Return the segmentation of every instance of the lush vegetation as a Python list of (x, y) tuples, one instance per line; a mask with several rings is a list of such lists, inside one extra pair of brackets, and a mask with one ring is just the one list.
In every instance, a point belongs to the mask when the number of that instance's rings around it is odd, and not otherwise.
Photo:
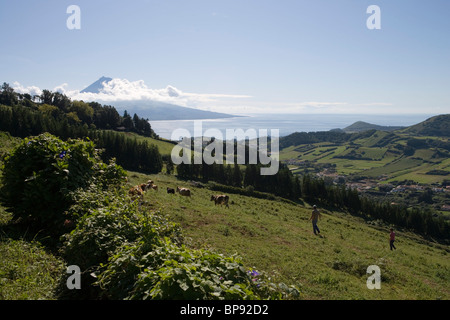
[[(354, 298), (447, 298), (449, 277), (448, 253), (449, 225), (443, 218), (426, 209), (397, 205), (358, 193), (355, 189), (307, 174), (296, 175), (284, 164), (274, 176), (260, 176), (258, 165), (173, 165), (167, 149), (162, 156), (153, 142), (155, 137), (139, 117), (119, 116), (113, 107), (71, 100), (61, 94), (44, 91), (40, 98), (17, 94), (4, 83), (0, 96), (0, 129), (10, 132), (0, 134), (1, 188), (0, 222), (2, 234), (0, 250), (4, 258), (0, 275), (0, 295), (5, 298), (114, 299), (211, 299)], [(356, 134), (336, 133), (298, 133), (281, 141), (285, 152), (327, 165), (327, 169), (340, 169), (327, 162), (331, 159), (337, 164), (367, 161), (367, 170), (400, 171), (426, 163), (427, 175), (445, 177), (446, 166), (430, 166), (448, 157), (448, 140), (380, 132), (373, 130)], [(365, 276), (365, 268), (373, 263), (383, 266), (383, 282), (389, 289), (374, 295), (359, 287)], [(309, 202), (324, 207), (326, 236), (310, 237), (305, 226), (309, 217)], [(380, 243), (389, 224), (401, 230), (405, 247), (398, 258), (389, 255)], [(129, 187), (152, 178), (163, 191), (147, 193), (142, 201), (132, 201), (128, 194)], [(82, 290), (68, 290), (63, 265), (74, 265), (82, 268)], [(192, 182), (193, 198), (189, 199), (165, 193), (164, 188)], [(210, 200), (211, 193), (216, 191), (231, 194), (230, 209), (216, 207)], [(432, 192), (425, 192), (421, 198), (424, 203), (434, 202)], [(141, 172), (132, 174), (126, 185), (124, 168)], [(418, 273), (418, 283), (410, 283), (407, 278)], [(149, 176), (145, 174), (161, 172), (165, 161), (165, 174)], [(384, 166), (369, 166), (380, 161)], [(24, 235), (30, 235), (32, 241), (27, 242)], [(38, 272), (42, 265), (46, 272)]]
[(67, 265), (78, 265), (83, 271), (81, 290), (69, 290), (66, 285), (67, 273), (62, 273), (57, 292), (58, 298), (91, 299), (276, 299), (295, 296), (298, 292), (297, 288), (271, 283), (262, 272), (246, 268), (239, 257), (222, 255), (209, 250), (196, 250), (185, 247), (180, 228), (159, 212), (150, 212), (147, 204), (132, 200), (124, 183), (125, 171), (113, 162), (106, 164), (102, 162), (92, 142), (79, 140), (63, 141), (49, 134), (44, 134), (30, 139), (25, 139), (4, 159), (2, 181), (2, 204), (13, 214), (12, 221), (19, 221), (22, 226), (51, 239), (44, 242), (58, 253)]
[[(392, 132), (370, 130), (365, 132), (349, 134), (339, 133), (333, 138), (330, 133), (295, 134), (281, 139), (280, 143), (283, 147), (280, 152), (280, 160), (288, 166), (294, 174), (303, 175), (319, 176), (327, 185), (346, 185), (358, 189), (359, 193), (374, 199), (383, 199), (388, 203), (393, 203), (412, 208), (418, 208), (423, 211), (430, 211), (433, 215), (447, 217), (446, 207), (450, 205), (450, 193), (445, 189), (449, 184), (448, 174), (450, 166), (449, 138), (441, 136), (422, 136), (411, 133), (406, 130), (400, 130)], [(438, 127), (445, 117), (441, 116), (427, 122), (435, 123)], [(431, 202), (427, 197), (432, 193)]]
[(448, 124), (450, 120), (450, 115), (445, 114), (430, 118), (423, 122), (413, 126), (404, 129), (404, 132), (411, 133), (416, 135), (429, 136), (450, 137), (450, 128)]
[[(112, 106), (106, 105), (102, 105), (96, 102), (73, 101), (64, 94), (47, 90), (43, 90), (40, 96), (32, 96), (28, 94), (24, 94), (16, 93), (13, 88), (6, 83), (1, 86), (0, 99), (0, 105), (15, 107), (21, 106), (39, 112), (35, 114), (28, 113), (21, 109), (3, 109), (2, 128), (11, 130), (13, 135), (25, 137), (31, 135), (39, 134), (38, 130), (47, 131), (54, 130), (63, 133), (71, 133), (70, 137), (74, 137), (71, 130), (78, 131), (84, 131), (83, 127), (110, 130), (121, 130), (139, 133), (145, 136), (156, 136), (147, 119), (141, 118), (136, 114), (132, 116), (125, 111), (123, 116), (120, 116), (116, 109)], [(27, 121), (12, 121), (14, 116), (19, 120), (29, 120)], [(83, 128), (66, 128), (80, 126)], [(18, 111), (18, 115), (13, 113)]]
[[(366, 220), (334, 210), (321, 209), (323, 216), (319, 223), (322, 233), (320, 237), (314, 236), (309, 222), (310, 210), (308, 204), (299, 204), (250, 189), (209, 183), (201, 184), (179, 180), (172, 175), (160, 174), (151, 176), (128, 172), (128, 183), (105, 189), (95, 183), (71, 193), (73, 201), (63, 216), (73, 221), (61, 238), (51, 254), (39, 244), (22, 240), (2, 239), (0, 246), (5, 258), (0, 291), (5, 299), (90, 299), (168, 299), (172, 298), (229, 299), (290, 298), (299, 299), (448, 299), (449, 267), (447, 258), (448, 247), (435, 242), (429, 242), (404, 229), (397, 229), (397, 252), (390, 252), (388, 248), (388, 225), (374, 218)], [(30, 238), (47, 243), (43, 234), (14, 219), (3, 219), (2, 224), (3, 236), (11, 235), (14, 225), (24, 231), (15, 231), (19, 239), (26, 233)], [(153, 179), (160, 190), (146, 192), (143, 203), (131, 202), (126, 192), (129, 186)], [(65, 284), (68, 275), (62, 266), (72, 264), (82, 265), (82, 290), (68, 290)], [(230, 193), (230, 208), (220, 208), (210, 201), (211, 188), (231, 188), (244, 194)], [(368, 290), (365, 286), (367, 265), (378, 264), (382, 271), (382, 290)], [(165, 187), (190, 186), (192, 193), (192, 199), (166, 193)], [(6, 135), (3, 138), (18, 149), (24, 144)]]

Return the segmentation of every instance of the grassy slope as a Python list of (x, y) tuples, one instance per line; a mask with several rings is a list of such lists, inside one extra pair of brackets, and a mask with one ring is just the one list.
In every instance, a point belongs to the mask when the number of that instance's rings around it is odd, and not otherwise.
[[(408, 232), (398, 231), (397, 252), (388, 251), (387, 228), (370, 225), (359, 219), (337, 212), (324, 212), (323, 220), (319, 222), (323, 237), (313, 235), (309, 220), (310, 208), (285, 202), (263, 200), (237, 195), (230, 195), (230, 209), (215, 206), (210, 200), (211, 191), (207, 189), (192, 188), (193, 194), (191, 199), (165, 193), (165, 187), (190, 186), (187, 182), (178, 181), (175, 177), (162, 174), (150, 176), (129, 172), (130, 185), (152, 178), (159, 187), (159, 191), (150, 190), (144, 198), (153, 204), (153, 209), (162, 211), (180, 224), (193, 247), (209, 247), (227, 254), (238, 253), (248, 265), (268, 272), (278, 280), (301, 285), (303, 299), (449, 299), (450, 267), (448, 247), (428, 242)], [(0, 299), (53, 299), (52, 290), (63, 263), (56, 257), (47, 252), (37, 243), (25, 241), (24, 236), (10, 234), (7, 226), (10, 216), (0, 206)], [(366, 288), (366, 268), (372, 264), (378, 264), (382, 273), (382, 290), (370, 290)], [(1, 151), (6, 151), (19, 140), (1, 135)]]
[(125, 132), (127, 133), (122, 133), (129, 137), (137, 139), (137, 141), (142, 141), (146, 140), (149, 144), (152, 144), (157, 146), (159, 151), (162, 155), (170, 155), (172, 150), (174, 146), (174, 144), (166, 140), (162, 139), (156, 139), (148, 137), (146, 137), (136, 134), (137, 133)]
[[(407, 231), (397, 231), (397, 251), (390, 251), (388, 244), (388, 227), (371, 225), (361, 219), (338, 212), (324, 211), (323, 218), (319, 223), (322, 233), (321, 237), (313, 234), (309, 218), (311, 209), (309, 205), (301, 206), (286, 202), (264, 200), (237, 195), (230, 195), (230, 208), (215, 207), (214, 203), (210, 201), (211, 191), (205, 188), (197, 188), (190, 186), (188, 182), (177, 181), (173, 176), (161, 175), (146, 176), (136, 173), (130, 173), (130, 184), (137, 184), (151, 177), (159, 187), (159, 191), (152, 190), (145, 195), (145, 199), (153, 204), (154, 209), (164, 212), (181, 225), (192, 246), (197, 247), (209, 247), (227, 254), (237, 253), (243, 257), (247, 265), (269, 272), (277, 279), (289, 284), (301, 285), (303, 299), (450, 299), (450, 272), (449, 247), (429, 242)], [(382, 282), (382, 290), (370, 290), (366, 288), (367, 267), (374, 264), (381, 268)], [(165, 187), (189, 186), (193, 192), (192, 199), (166, 193)]]

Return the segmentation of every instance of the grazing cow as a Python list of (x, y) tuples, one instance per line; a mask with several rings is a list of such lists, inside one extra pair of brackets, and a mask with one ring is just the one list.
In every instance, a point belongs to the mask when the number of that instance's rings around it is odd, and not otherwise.
[(132, 187), (129, 191), (130, 196), (134, 199), (139, 197), (142, 198), (143, 196), (143, 191), (140, 185), (139, 185)]
[(167, 187), (167, 193), (170, 194), (175, 194), (175, 189)]
[(215, 201), (215, 205), (219, 204), (222, 205), (224, 204), (228, 209), (229, 207), (228, 203), (229, 199), (229, 196), (227, 195), (212, 195), (211, 197), (211, 201)]
[(158, 186), (156, 185), (152, 185), (151, 187), (152, 189), (157, 191), (158, 190)]
[(179, 195), (191, 197), (191, 193), (189, 189), (185, 188), (183, 188), (177, 187), (177, 190), (175, 190), (179, 193), (181, 194)]

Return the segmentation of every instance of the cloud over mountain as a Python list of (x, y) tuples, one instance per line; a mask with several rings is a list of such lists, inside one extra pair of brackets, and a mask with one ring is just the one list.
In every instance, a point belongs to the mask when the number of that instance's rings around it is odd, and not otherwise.
[[(165, 88), (156, 89), (148, 87), (143, 80), (131, 81), (127, 79), (102, 77), (84, 89), (80, 90), (69, 90), (66, 82), (52, 89), (51, 91), (63, 93), (73, 100), (94, 101), (105, 104), (110, 104), (120, 109), (130, 106), (143, 109), (152, 104), (161, 103), (207, 111), (238, 114), (263, 113), (357, 113), (362, 111), (375, 113), (384, 112), (392, 112), (394, 104), (382, 102), (369, 102), (353, 103), (337, 101), (333, 102), (325, 101), (290, 102), (276, 102), (256, 100), (251, 95), (196, 93), (186, 92), (168, 84)], [(16, 81), (13, 88), (20, 93), (27, 93), (39, 96), (42, 92), (41, 88), (35, 86), (25, 87)]]
[[(74, 100), (93, 101), (117, 105), (133, 103), (135, 105), (142, 105), (150, 101), (167, 103), (187, 107), (213, 111), (217, 106), (222, 105), (226, 101), (250, 98), (248, 95), (216, 94), (188, 93), (169, 85), (161, 89), (153, 89), (148, 87), (143, 80), (131, 81), (126, 79), (102, 77), (84, 90), (68, 90), (66, 82), (52, 89), (54, 91), (62, 93)], [(29, 87), (25, 87), (16, 82), (14, 89), (21, 93), (39, 94), (43, 91), (36, 86)]]

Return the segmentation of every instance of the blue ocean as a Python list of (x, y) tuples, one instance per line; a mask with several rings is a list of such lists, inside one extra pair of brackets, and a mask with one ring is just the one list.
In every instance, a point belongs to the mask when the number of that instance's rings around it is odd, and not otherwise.
[[(226, 137), (226, 129), (241, 129), (245, 131), (249, 129), (267, 129), (269, 134), (271, 129), (278, 129), (280, 136), (285, 136), (295, 132), (307, 132), (328, 131), (332, 129), (344, 128), (352, 124), (357, 121), (362, 121), (377, 125), (388, 126), (408, 126), (416, 124), (434, 116), (429, 114), (391, 114), (387, 115), (349, 114), (249, 114), (244, 116), (220, 119), (201, 120), (202, 133), (209, 129), (217, 129), (221, 131), (224, 137)], [(172, 139), (172, 133), (177, 129), (184, 129), (189, 131), (192, 137), (197, 135), (194, 132), (194, 120), (169, 120), (165, 121), (150, 121), (152, 128), (161, 138)]]

